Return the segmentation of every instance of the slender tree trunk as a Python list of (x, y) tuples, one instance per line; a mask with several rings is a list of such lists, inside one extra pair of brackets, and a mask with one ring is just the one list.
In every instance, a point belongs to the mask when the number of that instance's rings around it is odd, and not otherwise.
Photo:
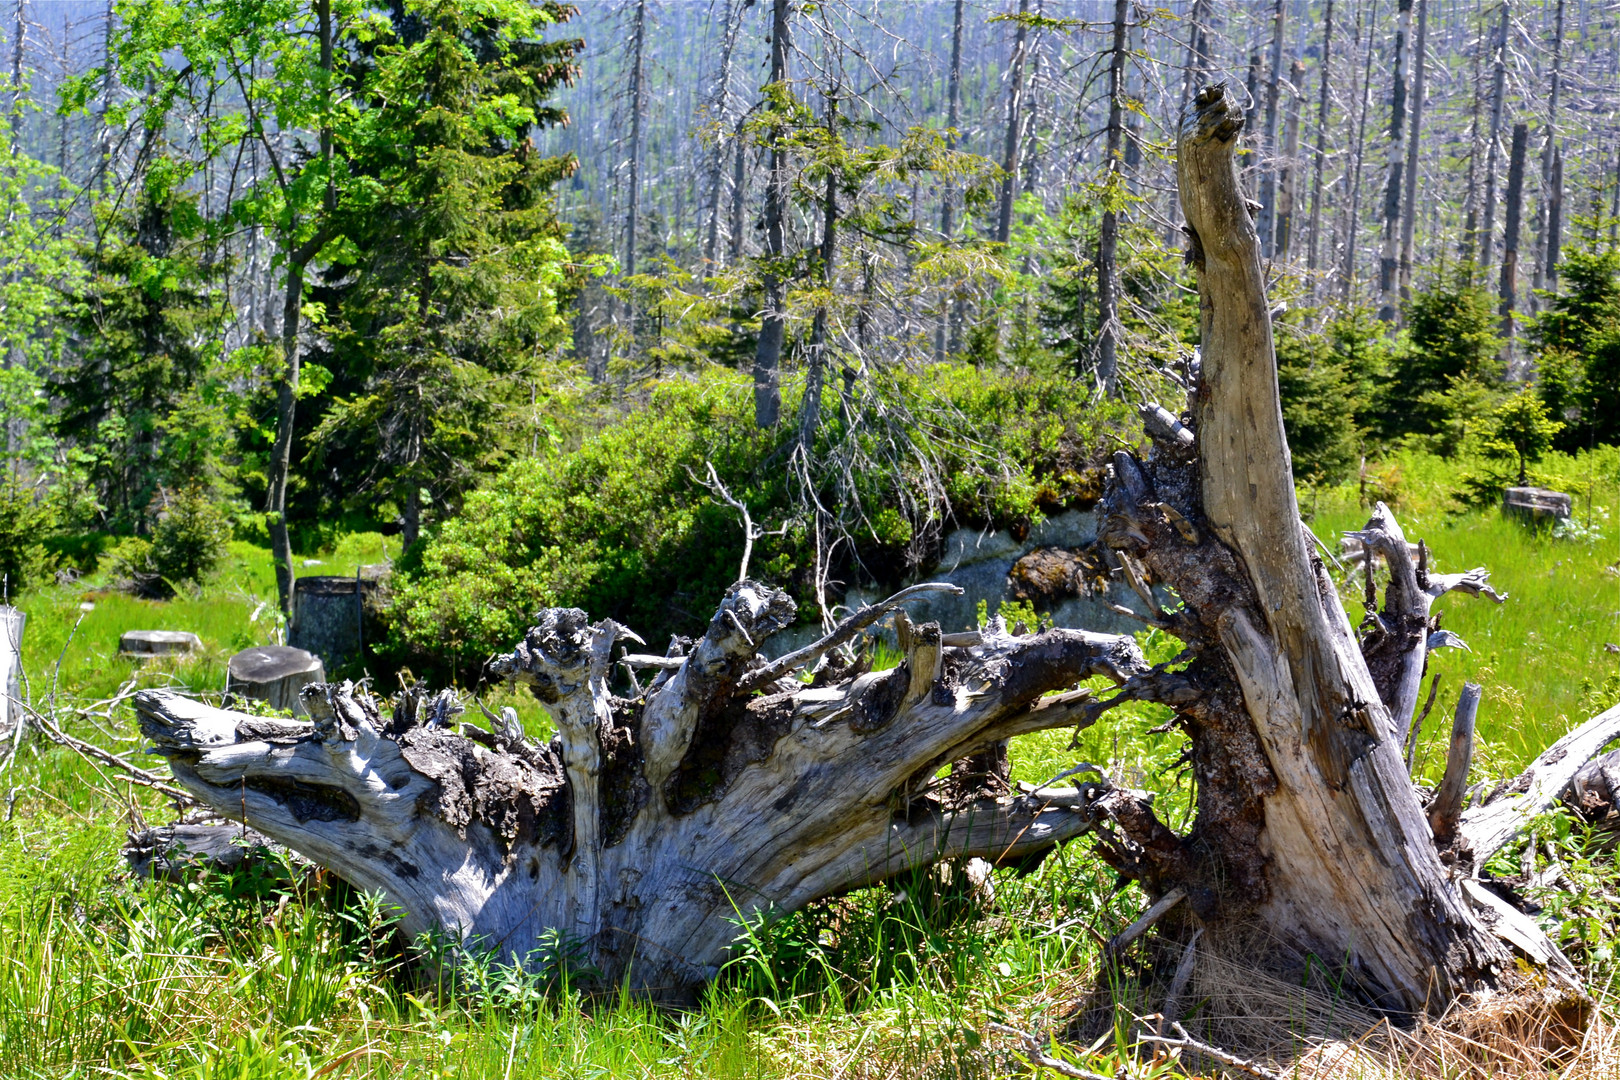
[(1463, 264), (1468, 267), (1473, 264), (1478, 243), (1479, 219), (1480, 132), (1482, 103), (1481, 82), (1481, 56), (1490, 49), (1482, 28), (1479, 41), (1473, 51), (1471, 87), (1472, 91), (1467, 182), (1465, 196), (1465, 217), (1459, 252)]
[[(956, 130), (960, 122), (960, 89), (965, 0), (955, 0), (953, 22), (952, 50), (948, 78), (947, 129), (946, 142), (948, 150), (956, 150)], [(936, 330), (935, 350), (937, 362), (944, 362), (948, 352), (954, 354), (960, 350), (960, 329), (962, 314), (962, 300), (953, 297)], [(942, 237), (947, 243), (953, 239), (955, 226), (954, 215), (955, 185), (947, 179), (942, 191), (940, 228)]]
[[(1183, 83), (1179, 105), (1176, 113), (1178, 117), (1184, 113), (1194, 90), (1201, 82), (1203, 73), (1208, 63), (1207, 29), (1209, 0), (1194, 0), (1188, 19), (1188, 40)], [(1174, 244), (1177, 239), (1176, 233), (1180, 219), (1179, 192), (1172, 184), (1167, 222), (1166, 244)], [(1333, 0), (1328, 0), (1328, 14), (1330, 27)]]
[[(286, 509), (286, 501), (301, 365), (299, 341), (305, 272), (309, 262), (317, 256), (330, 235), (324, 222), (315, 235), (287, 252), (281, 335), (283, 370), (277, 385), (276, 427), (271, 456), (267, 467), (268, 525), (281, 609), (289, 619), (295, 574)], [(329, 0), (317, 0), (317, 18), (320, 47), (320, 66), (325, 76), (319, 153), (326, 162), (327, 182), (324, 207), (329, 215), (335, 208), (336, 196), (331, 177), (332, 137), (327, 113), (330, 109), (331, 81), (333, 69), (333, 32)]]
[(715, 125), (715, 143), (708, 178), (710, 201), (704, 252), (706, 270), (711, 273), (717, 268), (720, 253), (719, 238), (723, 196), (723, 177), (727, 144), (723, 137), (729, 108), (733, 53), (741, 24), (742, 8), (733, 9), (727, 2), (721, 60), (716, 92)]
[(1274, 259), (1279, 262), (1286, 262), (1290, 256), (1294, 237), (1298, 230), (1297, 215), (1300, 164), (1299, 157), (1300, 117), (1302, 98), (1298, 91), (1303, 84), (1305, 68), (1302, 62), (1296, 59), (1290, 69), (1291, 88), (1284, 131), (1276, 233), (1274, 244)]
[(1399, 274), (1399, 298), (1403, 305), (1409, 300), (1411, 292), (1420, 147), (1423, 134), (1423, 112), (1425, 103), (1428, 0), (1417, 0), (1410, 128), (1407, 143), (1402, 217)]
[[(807, 352), (806, 384), (799, 415), (799, 443), (801, 452), (807, 456), (813, 452), (815, 437), (820, 418), (822, 390), (828, 365), (828, 311), (825, 304), (820, 304), (815, 312)], [(838, 169), (829, 166), (822, 196), (822, 235), (818, 253), (820, 285), (830, 297), (834, 287), (837, 250), (838, 200)], [(835, 87), (826, 101), (826, 123), (830, 143), (836, 144), (838, 137), (838, 91)]]
[[(779, 122), (769, 130), (769, 160), (765, 212), (765, 266), (762, 273), (765, 301), (753, 372), (756, 422), (760, 428), (775, 427), (780, 413), (780, 362), (785, 334), (784, 284), (781, 277), (785, 246), (785, 220), (788, 198), (788, 155), (783, 146), (784, 133)], [(785, 89), (790, 41), (790, 0), (773, 0), (770, 72), (772, 85)]]
[(1395, 37), (1391, 119), (1389, 129), (1388, 162), (1384, 197), (1378, 286), (1380, 302), (1378, 317), (1386, 323), (1394, 323), (1397, 313), (1400, 209), (1403, 190), (1403, 173), (1407, 148), (1404, 136), (1409, 78), (1408, 44), (1411, 36), (1412, 0), (1398, 0)]
[(744, 253), (746, 194), (747, 190), (746, 147), (743, 137), (743, 121), (739, 119), (734, 130), (732, 142), (733, 148), (733, 171), (731, 197), (729, 250), (730, 262), (734, 265), (740, 261)]
[(1320, 244), (1322, 199), (1328, 125), (1330, 113), (1331, 58), (1334, 0), (1327, 0), (1321, 53), (1318, 107), (1314, 144), (1310, 217), (1310, 242), (1306, 268), (1313, 273), (1317, 270)]
[(1534, 260), (1533, 289), (1529, 303), (1532, 312), (1540, 305), (1536, 293), (1548, 286), (1556, 272), (1548, 268), (1555, 266), (1555, 259), (1549, 259), (1554, 242), (1551, 238), (1551, 217), (1555, 201), (1561, 201), (1561, 193), (1555, 193), (1553, 186), (1553, 166), (1556, 153), (1556, 135), (1562, 76), (1562, 51), (1564, 31), (1565, 0), (1557, 0), (1545, 140), (1541, 163), (1541, 181), (1542, 197), (1538, 204), (1538, 215), (1536, 229), (1536, 249), (1538, 257)]
[(1496, 177), (1498, 153), (1505, 100), (1506, 41), (1509, 31), (1510, 5), (1504, 0), (1499, 31), (1496, 39), (1493, 65), (1491, 119), (1488, 137), (1484, 181), (1484, 201), (1480, 227), (1480, 268), (1488, 269), (1494, 253), (1494, 218), (1497, 198)]
[[(1365, 135), (1367, 118), (1370, 110), (1370, 78), (1373, 54), (1373, 38), (1376, 28), (1377, 0), (1373, 0), (1369, 19), (1361, 86), (1361, 98), (1354, 147), (1343, 265), (1343, 297), (1348, 302), (1354, 285), (1357, 261), (1362, 166), (1364, 162)], [(1360, 41), (1361, 20), (1357, 10), (1356, 41)]]
[(1028, 27), (1022, 19), (1029, 12), (1029, 0), (1019, 0), (1018, 14), (1021, 18), (1016, 27), (1008, 82), (1007, 113), (996, 240), (1003, 244), (1009, 243), (1013, 203), (1016, 197), (1020, 142), (1023, 120), (1023, 76), (1026, 54)]
[(1506, 199), (1502, 265), (1499, 292), (1504, 361), (1511, 367), (1514, 355), (1515, 320), (1514, 316), (1518, 283), (1518, 255), (1524, 176), (1528, 137), (1528, 125), (1522, 122), (1515, 125), (1513, 129)]
[(1563, 188), (1564, 184), (1562, 147), (1554, 149), (1551, 176), (1547, 193), (1548, 213), (1547, 239), (1543, 280), (1545, 289), (1556, 290), (1558, 285), (1561, 242)]
[[(1099, 227), (1099, 254), (1097, 268), (1099, 331), (1095, 369), (1098, 388), (1105, 395), (1113, 395), (1117, 377), (1117, 356), (1121, 326), (1118, 313), (1118, 281), (1117, 250), (1119, 234), (1119, 220), (1113, 201), (1109, 200), (1102, 215)], [(1108, 77), (1109, 113), (1107, 132), (1105, 183), (1111, 186), (1122, 181), (1120, 153), (1123, 136), (1123, 88), (1126, 51), (1126, 35), (1129, 0), (1115, 0), (1112, 48)]]
[(1285, 0), (1276, 0), (1273, 17), (1273, 35), (1270, 49), (1269, 74), (1265, 91), (1264, 127), (1259, 150), (1260, 186), (1260, 208), (1257, 226), (1264, 258), (1274, 257), (1278, 169), (1277, 156), (1280, 96), (1282, 80), (1283, 39), (1285, 30)]
[(631, 110), (631, 126), (628, 159), (628, 184), (623, 266), (625, 276), (634, 276), (637, 271), (637, 236), (640, 217), (642, 136), (643, 115), (645, 111), (645, 70), (644, 57), (646, 10), (646, 0), (637, 0), (634, 11), (631, 47), (632, 53), (630, 106)]

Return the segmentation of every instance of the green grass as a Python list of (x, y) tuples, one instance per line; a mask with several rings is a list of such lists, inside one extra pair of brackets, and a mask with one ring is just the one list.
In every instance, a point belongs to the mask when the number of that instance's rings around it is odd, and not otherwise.
[[(130, 881), (116, 852), (127, 826), (171, 817), (161, 800), (53, 745), (27, 743), (0, 781), (10, 798), (0, 833), (0, 1077), (562, 1077), (997, 1076), (1021, 1071), (1004, 1041), (983, 1041), (990, 1019), (1030, 1029), (1054, 1026), (1093, 983), (1098, 943), (1139, 913), (1142, 900), (1077, 843), (1024, 877), (998, 872), (995, 904), (987, 907), (931, 874), (824, 903), (775, 922), (739, 927), (738, 959), (697, 1011), (670, 1014), (613, 994), (600, 998), (493, 969), (466, 968), (455, 981), (412, 959), (379, 904), (316, 872), (253, 872), (175, 885)], [(1503, 774), (1620, 693), (1620, 658), (1602, 647), (1620, 640), (1620, 536), (1565, 541), (1530, 531), (1490, 510), (1454, 512), (1458, 466), (1415, 456), (1400, 459), (1399, 514), (1410, 538), (1427, 540), (1442, 571), (1488, 565), (1508, 604), (1452, 596), (1440, 604), (1445, 623), (1473, 647), (1434, 658), (1444, 687), (1423, 743), (1426, 776), (1437, 774), (1450, 706), (1464, 678), (1484, 683), (1481, 770)], [(58, 655), (57, 710), (72, 731), (126, 754), (140, 749), (128, 709), (101, 716), (78, 712), (139, 674), (142, 686), (173, 680), (210, 693), (223, 687), (223, 661), (236, 649), (273, 639), (273, 576), (264, 550), (235, 544), (229, 565), (197, 595), (150, 603), (99, 588), (95, 578), (25, 594), (25, 658), (36, 703), (49, 696)], [(1160, 812), (1180, 826), (1190, 792), (1173, 768), (1181, 739), (1145, 734), (1167, 714), (1153, 706), (1121, 708), (1071, 744), (1067, 730), (1020, 738), (1013, 746), (1014, 779), (1037, 783), (1082, 760), (1100, 764), (1125, 783), (1158, 791)], [(1565, 825), (1550, 831), (1582, 885), (1543, 900), (1567, 916), (1565, 942), (1600, 987), (1615, 975), (1607, 855)], [(200, 657), (140, 667), (116, 654), (118, 634), (129, 628), (192, 629), (205, 641)], [(1354, 487), (1305, 493), (1302, 501), (1325, 542), (1366, 521)], [(345, 573), (382, 555), (380, 536), (344, 541), (304, 573)], [(1615, 471), (1594, 468), (1594, 507), (1620, 507)], [(1083, 1064), (1110, 1076), (1127, 1055), (1106, 1040)], [(1168, 659), (1176, 643), (1143, 635), (1151, 658)], [(1137, 1077), (1181, 1075), (1131, 1059)], [(1343, 581), (1355, 613), (1360, 581)], [(1586, 462), (1562, 461), (1566, 477)]]

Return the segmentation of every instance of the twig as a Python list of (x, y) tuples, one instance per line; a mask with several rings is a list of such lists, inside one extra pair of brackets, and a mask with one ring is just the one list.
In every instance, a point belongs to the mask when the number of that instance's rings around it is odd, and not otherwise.
[(1019, 1041), (1021, 1049), (1032, 1065), (1078, 1080), (1116, 1080), (1113, 1077), (1076, 1067), (1044, 1053), (1041, 1042), (1034, 1034), (996, 1022), (991, 1022), (987, 1025), (991, 1031), (1014, 1037)]
[(1196, 944), (1204, 931), (1201, 927), (1194, 931), (1185, 948), (1176, 970), (1162, 1010), (1160, 1023), (1156, 1027), (1155, 1034), (1162, 1035), (1164, 1023), (1174, 1023), (1179, 1019), (1180, 999), (1188, 984), (1195, 968), (1196, 956), (1195, 952)]
[(1193, 1039), (1179, 1023), (1171, 1021), (1170, 1026), (1179, 1037), (1175, 1039), (1157, 1035), (1139, 1035), (1137, 1041), (1141, 1043), (1149, 1043), (1194, 1051), (1230, 1067), (1265, 1080), (1286, 1080), (1283, 1075), (1252, 1060), (1242, 1058), (1209, 1044)]
[(65, 733), (43, 714), (29, 706), (23, 705), (49, 740), (73, 750), (82, 756), (120, 770), (129, 781), (151, 788), (168, 797), (187, 804), (196, 803), (195, 798), (184, 791), (164, 782), (157, 774), (138, 767), (118, 755)]
[(1147, 909), (1138, 919), (1108, 942), (1104, 952), (1110, 960), (1117, 955), (1134, 940), (1149, 929), (1175, 906), (1187, 896), (1185, 890), (1177, 888), (1167, 893)]
[(765, 666), (748, 673), (738, 681), (738, 692), (745, 693), (771, 683), (807, 663), (812, 662), (832, 649), (854, 638), (859, 632), (910, 600), (929, 592), (946, 592), (960, 596), (963, 591), (959, 586), (936, 582), (917, 584), (904, 589), (878, 604), (865, 607), (847, 618), (833, 631), (815, 643), (785, 655)]
[(1413, 771), (1415, 764), (1415, 756), (1421, 730), (1434, 705), (1442, 674), (1437, 671), (1432, 680), (1426, 703), (1415, 721), (1409, 734), (1406, 750), (1406, 762), (1409, 774)]

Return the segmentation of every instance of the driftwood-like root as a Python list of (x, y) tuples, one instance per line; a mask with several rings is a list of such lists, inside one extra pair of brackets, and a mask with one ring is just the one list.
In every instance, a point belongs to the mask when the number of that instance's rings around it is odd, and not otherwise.
[[(155, 690), (135, 699), (144, 731), (170, 763), (178, 783), (207, 804), (397, 903), (411, 932), (437, 928), (524, 960), (546, 931), (561, 931), (580, 944), (603, 976), (670, 997), (688, 997), (718, 970), (742, 920), (759, 911), (781, 912), (948, 858), (1018, 864), (1108, 821), (1117, 792), (1103, 780), (1016, 796), (983, 784), (927, 782), (941, 767), (983, 753), (1016, 734), (1092, 722), (1104, 707), (1075, 684), (1097, 675), (1123, 685), (1149, 671), (1133, 640), (1066, 629), (1015, 638), (994, 621), (970, 647), (946, 646), (936, 623), (906, 628), (906, 659), (890, 672), (857, 671), (815, 686), (794, 678), (795, 666), (761, 660), (758, 645), (793, 620), (796, 606), (781, 591), (747, 580), (731, 588), (704, 636), (679, 655), (652, 665), (659, 673), (635, 698), (616, 697), (609, 680), (617, 643), (640, 640), (610, 620), (592, 624), (579, 610), (550, 609), (492, 671), (532, 686), (558, 732), (549, 745), (535, 745), (511, 719), (490, 714), (491, 731), (464, 721), (454, 694), (404, 695), (386, 708), (347, 684), (311, 686), (303, 695), (312, 723), (256, 719)], [(839, 641), (836, 632), (796, 660), (810, 666)]]

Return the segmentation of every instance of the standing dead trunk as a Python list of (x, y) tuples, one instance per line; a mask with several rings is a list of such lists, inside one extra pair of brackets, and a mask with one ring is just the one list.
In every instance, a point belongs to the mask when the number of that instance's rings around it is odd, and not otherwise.
[(1285, 262), (1289, 257), (1294, 237), (1298, 230), (1297, 217), (1299, 178), (1299, 146), (1301, 97), (1298, 91), (1303, 82), (1305, 65), (1296, 59), (1291, 66), (1289, 77), (1291, 86), (1284, 130), (1278, 199), (1278, 212), (1273, 254), (1276, 261)]
[(1276, 0), (1273, 16), (1273, 27), (1269, 61), (1269, 74), (1265, 91), (1264, 127), (1261, 136), (1258, 156), (1260, 173), (1258, 230), (1263, 258), (1271, 258), (1274, 254), (1274, 238), (1277, 210), (1277, 153), (1280, 95), (1282, 79), (1283, 38), (1285, 30), (1285, 0)]
[(1321, 228), (1321, 210), (1327, 134), (1330, 111), (1331, 59), (1334, 0), (1327, 0), (1321, 51), (1318, 107), (1314, 143), (1309, 233), (1310, 239), (1306, 268), (1313, 273), (1317, 270)]
[(747, 184), (746, 162), (747, 148), (743, 138), (744, 121), (739, 118), (733, 133), (733, 171), (731, 197), (729, 252), (731, 265), (736, 265), (744, 255), (745, 215)]
[(13, 607), (0, 605), (0, 738), (12, 737), (12, 730), (20, 721), (20, 704), (21, 644), (26, 621), (26, 614)]
[(1551, 217), (1562, 209), (1560, 204), (1555, 211), (1555, 204), (1561, 203), (1561, 191), (1555, 191), (1553, 182), (1554, 160), (1556, 153), (1556, 133), (1561, 86), (1565, 4), (1563, 0), (1557, 0), (1546, 128), (1541, 164), (1542, 197), (1539, 202), (1536, 230), (1536, 255), (1533, 272), (1533, 289), (1530, 303), (1532, 312), (1537, 306), (1536, 294), (1548, 286), (1548, 282), (1555, 279), (1556, 256), (1549, 258), (1557, 242), (1552, 237)]
[[(1194, 0), (1188, 18), (1188, 41), (1182, 89), (1176, 115), (1180, 116), (1186, 109), (1194, 89), (1202, 84), (1204, 71), (1208, 63), (1207, 29), (1209, 0)], [(1179, 195), (1172, 185), (1169, 209), (1166, 219), (1166, 244), (1177, 243), (1176, 224), (1180, 219)], [(1328, 20), (1331, 28), (1332, 0), (1328, 0)]]
[(1398, 0), (1394, 50), (1394, 65), (1387, 170), (1383, 208), (1379, 278), (1379, 320), (1392, 323), (1396, 317), (1397, 303), (1400, 207), (1404, 188), (1403, 177), (1407, 148), (1404, 136), (1409, 78), (1409, 46), (1413, 0)]
[[(1341, 279), (1344, 299), (1348, 301), (1354, 286), (1356, 274), (1360, 210), (1361, 178), (1364, 160), (1366, 122), (1370, 108), (1370, 83), (1373, 52), (1372, 38), (1376, 26), (1377, 0), (1372, 0), (1360, 92), (1359, 115), (1353, 149)], [(1358, 8), (1355, 40), (1359, 43), (1361, 26), (1360, 13)]]
[[(956, 130), (960, 122), (960, 88), (965, 5), (966, 0), (955, 0), (953, 22), (952, 48), (948, 81), (947, 125), (946, 144), (948, 150), (956, 150)], [(946, 312), (942, 312), (936, 332), (935, 351), (936, 362), (944, 362), (948, 353), (953, 354), (960, 350), (961, 301), (953, 298)], [(954, 216), (955, 185), (947, 179), (943, 187), (941, 199), (940, 229), (942, 238), (947, 242), (953, 240), (955, 227)]]
[(1564, 181), (1562, 148), (1555, 148), (1550, 180), (1547, 191), (1548, 219), (1544, 272), (1544, 287), (1549, 290), (1557, 290), (1559, 274), (1558, 265), (1561, 252), (1562, 206)]
[(996, 237), (997, 242), (1004, 244), (1009, 243), (1013, 203), (1016, 197), (1020, 142), (1023, 120), (1023, 75), (1025, 63), (1028, 28), (1025, 18), (1029, 11), (1029, 0), (1020, 0), (1008, 80), (1006, 128), (1004, 142)]
[[(1097, 268), (1098, 334), (1094, 369), (1097, 386), (1105, 396), (1113, 393), (1117, 377), (1119, 339), (1122, 330), (1118, 311), (1118, 260), (1119, 216), (1111, 199), (1106, 202), (1099, 226), (1099, 243)], [(1105, 184), (1111, 187), (1122, 180), (1120, 155), (1123, 136), (1123, 92), (1129, 0), (1115, 0), (1112, 45), (1108, 78), (1109, 112), (1107, 128)]]
[(645, 75), (644, 52), (646, 13), (646, 0), (638, 0), (634, 9), (631, 45), (631, 80), (630, 97), (631, 125), (628, 158), (627, 205), (624, 228), (624, 252), (623, 271), (627, 277), (636, 273), (641, 186), (640, 179), (643, 116), (645, 111)]
[[(756, 425), (762, 428), (775, 427), (780, 413), (780, 361), (785, 335), (785, 301), (782, 264), (785, 254), (785, 220), (788, 198), (788, 155), (783, 146), (784, 132), (780, 123), (773, 123), (768, 135), (769, 160), (764, 221), (766, 234), (764, 260), (761, 276), (765, 300), (753, 371)], [(787, 66), (790, 28), (790, 0), (773, 0), (770, 83), (774, 93), (786, 93)]]
[(742, 7), (734, 11), (728, 5), (725, 16), (721, 58), (715, 94), (715, 143), (710, 164), (708, 182), (710, 200), (704, 252), (706, 271), (712, 273), (718, 268), (720, 223), (722, 215), (724, 167), (728, 143), (724, 137), (731, 93), (732, 61), (737, 37), (741, 27)]
[(1511, 365), (1513, 356), (1516, 322), (1514, 318), (1518, 283), (1518, 263), (1523, 187), (1528, 136), (1528, 124), (1520, 123), (1514, 126), (1512, 139), (1506, 201), (1503, 254), (1499, 291), (1501, 324), (1500, 332), (1503, 342), (1503, 357)]
[(1403, 306), (1410, 298), (1411, 293), (1420, 142), (1422, 134), (1426, 86), (1426, 60), (1428, 13), (1428, 0), (1417, 0), (1410, 120), (1405, 168), (1399, 263), (1399, 300)]
[(1481, 84), (1481, 57), (1489, 49), (1482, 30), (1480, 40), (1472, 50), (1472, 69), (1470, 83), (1471, 100), (1467, 181), (1466, 179), (1464, 222), (1459, 245), (1459, 255), (1465, 267), (1473, 264), (1478, 242), (1480, 151), (1480, 134), (1482, 99)]
[(1494, 234), (1494, 219), (1497, 197), (1497, 163), (1505, 95), (1506, 45), (1510, 24), (1510, 5), (1504, 0), (1501, 11), (1501, 21), (1494, 45), (1492, 77), (1491, 117), (1487, 138), (1484, 172), (1484, 200), (1479, 225), (1479, 266), (1487, 270), (1493, 258)]
[[(798, 437), (800, 453), (807, 457), (813, 452), (815, 437), (821, 414), (821, 398), (829, 363), (828, 308), (824, 303), (818, 306), (813, 318), (806, 359), (806, 383), (800, 408)], [(838, 206), (838, 168), (829, 164), (822, 194), (822, 236), (817, 256), (820, 285), (829, 299), (833, 293), (837, 252)], [(830, 144), (835, 145), (838, 139), (838, 90), (835, 86), (827, 95), (825, 120)]]

